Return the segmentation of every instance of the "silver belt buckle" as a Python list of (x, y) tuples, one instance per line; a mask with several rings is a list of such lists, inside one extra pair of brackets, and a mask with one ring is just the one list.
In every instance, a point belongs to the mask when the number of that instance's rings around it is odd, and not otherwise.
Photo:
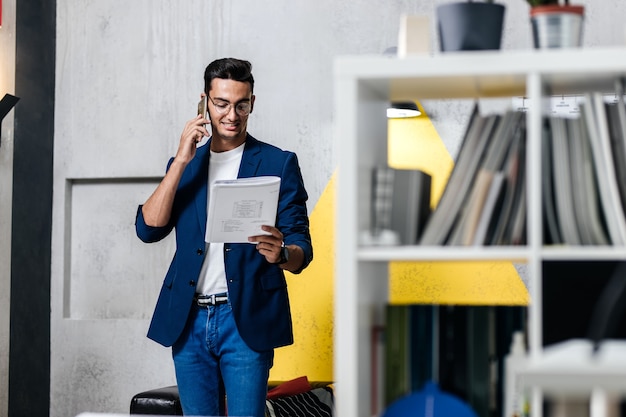
[(211, 296), (206, 296), (198, 295), (200, 296), (196, 296), (196, 304), (201, 307), (205, 307), (212, 304)]

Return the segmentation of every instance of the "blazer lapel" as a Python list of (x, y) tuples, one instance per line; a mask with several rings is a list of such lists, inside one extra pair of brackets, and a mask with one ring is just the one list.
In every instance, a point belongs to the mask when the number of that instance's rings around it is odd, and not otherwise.
[(193, 178), (197, 181), (196, 186), (200, 192), (196, 193), (195, 202), (198, 220), (200, 229), (204, 235), (206, 233), (207, 217), (208, 182), (208, 170), (210, 141), (204, 146), (197, 149), (197, 157), (193, 159), (191, 164), (189, 166)]
[(248, 134), (239, 170), (238, 177), (241, 178), (246, 178), (255, 176), (257, 173), (259, 165), (261, 160), (260, 147), (258, 146), (258, 142), (255, 138)]

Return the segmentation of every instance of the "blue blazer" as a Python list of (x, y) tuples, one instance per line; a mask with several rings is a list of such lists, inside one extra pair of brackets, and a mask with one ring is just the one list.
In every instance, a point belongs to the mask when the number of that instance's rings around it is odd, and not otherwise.
[[(170, 346), (178, 339), (184, 328), (192, 305), (200, 271), (205, 255), (205, 233), (207, 218), (208, 171), (210, 142), (197, 149), (196, 155), (186, 168), (178, 187), (169, 224), (163, 227), (153, 227), (146, 225), (140, 204), (135, 221), (137, 236), (144, 242), (155, 242), (165, 238), (174, 228), (176, 236), (176, 251), (166, 274), (157, 302), (148, 333), (148, 337), (165, 346)], [(292, 323), (286, 282), (283, 270), (276, 265), (268, 263), (264, 256), (260, 255), (252, 243), (225, 243), (224, 248), (224, 262), (230, 302), (238, 329), (244, 341), (254, 350), (263, 351), (293, 343)], [(241, 178), (267, 175), (280, 176), (281, 180), (276, 226), (283, 234), (285, 245), (296, 244), (304, 250), (304, 263), (298, 273), (311, 262), (313, 255), (306, 204), (307, 196), (296, 154), (259, 141), (248, 134), (238, 175)], [(172, 162), (173, 158), (168, 162), (168, 169)]]

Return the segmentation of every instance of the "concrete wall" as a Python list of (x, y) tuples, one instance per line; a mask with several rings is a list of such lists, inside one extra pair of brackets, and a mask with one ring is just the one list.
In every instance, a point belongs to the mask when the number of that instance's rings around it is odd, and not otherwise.
[[(438, 49), (434, 26), (434, 7), (444, 1), (364, 1), (337, 2), (326, 0), (312, 2), (274, 1), (138, 0), (57, 0), (57, 67), (53, 233), (52, 237), (51, 386), (51, 416), (66, 417), (85, 411), (127, 412), (130, 397), (138, 391), (175, 383), (169, 351), (144, 338), (156, 295), (174, 244), (170, 240), (148, 247), (134, 237), (133, 224), (136, 205), (147, 197), (176, 147), (183, 124), (193, 115), (202, 84), (202, 73), (209, 60), (224, 56), (242, 57), (254, 62), (256, 106), (249, 125), (251, 134), (298, 153), (313, 210), (336, 168), (338, 156), (333, 154), (332, 64), (334, 56), (346, 54), (378, 54), (396, 43), (401, 13), (428, 15), (431, 19), (431, 48)], [(11, 122), (8, 118), (2, 126), (0, 161), (0, 417), (6, 416), (9, 269), (10, 230)], [(599, 3), (586, 0), (585, 46), (623, 45), (626, 4), (619, 0)], [(468, 108), (457, 103), (437, 104), (423, 103), (451, 155), (455, 156)], [(531, 48), (527, 3), (522, 0), (505, 0), (507, 8), (503, 49)], [(1, 93), (11, 91), (12, 65), (5, 65), (4, 56), (11, 57), (11, 1), (3, 0), (5, 25), (0, 29)]]

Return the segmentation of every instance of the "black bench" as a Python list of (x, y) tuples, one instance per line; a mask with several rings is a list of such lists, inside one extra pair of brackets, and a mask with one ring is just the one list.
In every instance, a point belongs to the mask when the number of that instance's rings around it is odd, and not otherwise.
[(183, 415), (177, 386), (175, 385), (151, 390), (139, 393), (133, 396), (130, 406), (130, 414), (165, 415)]
[[(164, 387), (150, 390), (139, 393), (133, 396), (130, 405), (130, 414), (157, 415), (183, 415), (180, 399), (177, 386), (172, 386)], [(318, 388), (327, 386), (333, 382), (310, 382), (311, 388)], [(271, 382), (268, 386), (268, 391), (276, 387), (282, 383), (278, 382)]]

